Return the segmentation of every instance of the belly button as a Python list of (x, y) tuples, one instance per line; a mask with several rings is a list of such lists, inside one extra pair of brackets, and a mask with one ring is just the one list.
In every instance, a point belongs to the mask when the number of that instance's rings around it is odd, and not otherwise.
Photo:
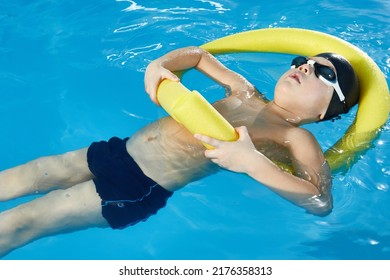
[(145, 139), (149, 142), (157, 139), (157, 136), (149, 136)]

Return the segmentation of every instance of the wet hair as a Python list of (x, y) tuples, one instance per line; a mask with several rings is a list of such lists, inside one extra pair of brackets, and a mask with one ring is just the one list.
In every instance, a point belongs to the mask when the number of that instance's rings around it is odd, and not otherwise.
[(345, 103), (341, 102), (335, 90), (333, 92), (332, 98), (328, 107), (325, 115), (322, 121), (337, 118), (341, 114), (348, 113), (349, 109), (356, 105), (359, 99), (360, 92), (358, 78), (351, 64), (342, 56), (337, 54), (331, 53), (322, 53), (314, 56), (318, 57), (322, 57), (326, 59), (332, 63), (336, 69), (336, 73), (339, 84), (342, 91), (345, 97)]

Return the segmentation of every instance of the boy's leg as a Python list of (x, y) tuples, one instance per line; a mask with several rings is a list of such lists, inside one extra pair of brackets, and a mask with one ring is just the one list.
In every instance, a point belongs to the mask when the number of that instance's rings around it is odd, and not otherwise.
[(87, 160), (87, 148), (78, 150), (59, 155), (38, 158), (25, 164), (12, 168), (0, 172), (0, 201), (3, 201), (34, 193), (45, 193), (54, 188), (66, 188), (91, 179), (92, 175), (88, 167)]
[(23, 245), (45, 236), (60, 234), (95, 227), (109, 227), (107, 221), (102, 217), (101, 210), (101, 200), (96, 191), (94, 183), (91, 180), (64, 190), (55, 190), (43, 196), (4, 212), (0, 213), (0, 257)]

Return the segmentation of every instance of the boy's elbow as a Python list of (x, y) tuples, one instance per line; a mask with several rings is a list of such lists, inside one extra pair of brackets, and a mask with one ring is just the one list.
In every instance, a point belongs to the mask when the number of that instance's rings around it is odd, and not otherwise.
[(315, 207), (307, 211), (315, 216), (324, 217), (330, 214), (331, 213), (333, 208), (332, 204), (326, 204), (328, 205), (323, 205)]
[(328, 215), (332, 212), (333, 206), (332, 196), (325, 196), (319, 195), (309, 198), (307, 204), (304, 205), (304, 207), (309, 213), (317, 216), (324, 217)]

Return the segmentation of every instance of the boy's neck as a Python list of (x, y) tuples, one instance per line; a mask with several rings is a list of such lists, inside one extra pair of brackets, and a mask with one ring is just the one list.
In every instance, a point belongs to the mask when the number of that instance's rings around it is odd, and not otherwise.
[(289, 123), (289, 124), (297, 127), (301, 125), (306, 122), (302, 118), (278, 105), (273, 101), (272, 101), (267, 104), (268, 108), (272, 114), (279, 118), (283, 121)]

